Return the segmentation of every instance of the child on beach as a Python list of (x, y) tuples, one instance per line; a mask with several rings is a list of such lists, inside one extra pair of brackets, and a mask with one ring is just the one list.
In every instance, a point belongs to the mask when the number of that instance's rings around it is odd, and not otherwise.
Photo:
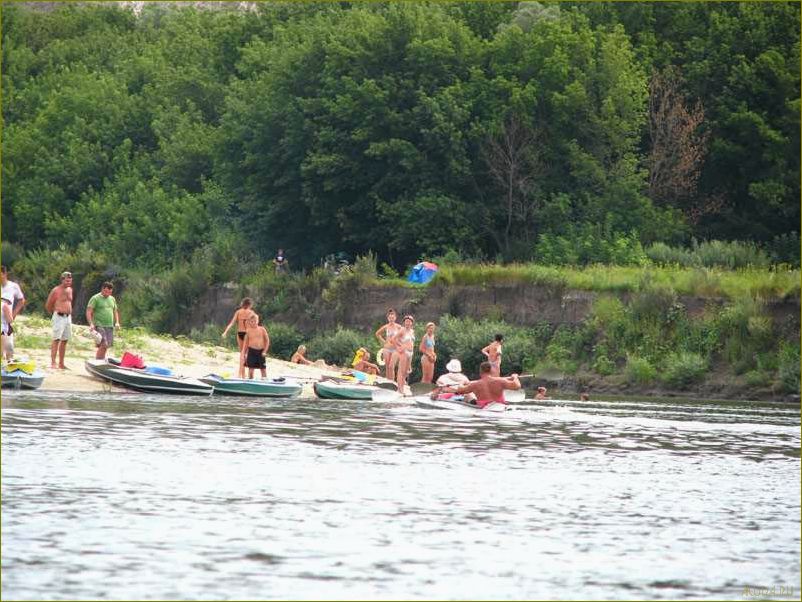
[(253, 380), (254, 370), (258, 367), (260, 370), (262, 378), (266, 378), (266, 362), (265, 358), (269, 349), (270, 341), (268, 332), (263, 326), (259, 325), (259, 318), (254, 312), (248, 319), (246, 323), (246, 328), (240, 358), (240, 366), (248, 367), (248, 378)]

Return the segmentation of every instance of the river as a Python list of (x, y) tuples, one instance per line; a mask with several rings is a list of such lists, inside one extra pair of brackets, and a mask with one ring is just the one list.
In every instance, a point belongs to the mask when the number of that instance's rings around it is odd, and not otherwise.
[(498, 415), (378, 403), (162, 397), (137, 394), (2, 393), (2, 596), (3, 600), (378, 599), (800, 599), (800, 412), (797, 406), (761, 403), (547, 401)]

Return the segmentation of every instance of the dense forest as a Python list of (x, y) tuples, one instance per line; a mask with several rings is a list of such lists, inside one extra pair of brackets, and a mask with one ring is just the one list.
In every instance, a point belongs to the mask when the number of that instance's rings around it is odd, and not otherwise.
[(555, 262), (566, 255), (581, 263), (607, 259), (576, 251), (600, 240), (616, 245), (691, 245), (694, 240), (750, 241), (779, 261), (798, 264), (800, 207), (800, 5), (795, 2), (491, 2), (258, 3), (253, 10), (173, 8), (164, 3), (144, 7), (140, 13), (107, 4), (61, 4), (46, 11), (27, 5), (2, 3), (2, 237), (7, 255), (58, 250), (87, 255), (100, 252), (117, 266), (159, 271), (211, 257), (226, 277), (236, 276), (236, 265), (270, 259), (278, 247), (285, 248), (295, 268), (317, 264), (324, 255), (342, 251), (354, 256), (372, 252), (397, 270), (420, 258), (451, 253), (466, 259)]

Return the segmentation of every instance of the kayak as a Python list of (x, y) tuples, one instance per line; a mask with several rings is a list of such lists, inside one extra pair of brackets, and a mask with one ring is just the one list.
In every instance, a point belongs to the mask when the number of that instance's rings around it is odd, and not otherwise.
[(7, 367), (3, 367), (1, 375), (2, 383), (2, 388), (28, 389), (32, 390), (37, 389), (42, 385), (45, 377), (44, 373), (35, 369), (31, 363), (31, 367), (10, 363)]
[(214, 390), (212, 386), (197, 379), (174, 375), (169, 369), (154, 367), (144, 369), (123, 367), (107, 360), (90, 359), (85, 362), (85, 370), (95, 377), (141, 391), (160, 393), (203, 395), (211, 395)]
[(432, 399), (427, 395), (421, 395), (414, 398), (416, 405), (427, 408), (452, 410), (465, 408), (484, 413), (502, 413), (511, 409), (509, 404), (497, 402), (492, 402), (480, 409), (476, 404), (464, 401), (461, 396), (455, 396), (448, 399)]
[(213, 373), (198, 379), (203, 382), (214, 387), (214, 394), (223, 394), (264, 397), (293, 398), (301, 394), (303, 387), (300, 383), (290, 378), (280, 377), (276, 378), (256, 379), (224, 378)]
[(388, 393), (393, 393), (383, 388), (371, 385), (362, 384), (351, 382), (338, 382), (330, 380), (318, 381), (314, 383), (314, 391), (317, 397), (321, 399), (338, 399), (361, 400), (373, 400), (375, 396), (379, 396)]

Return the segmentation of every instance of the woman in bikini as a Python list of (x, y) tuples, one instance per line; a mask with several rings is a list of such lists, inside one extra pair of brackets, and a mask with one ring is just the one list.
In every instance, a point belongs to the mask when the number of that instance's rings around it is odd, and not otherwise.
[(390, 341), (404, 328), (396, 322), (397, 316), (395, 309), (391, 308), (386, 312), (387, 322), (376, 331), (375, 335), (382, 345), (381, 353), (385, 368), (385, 375), (387, 379), (393, 381), (396, 379), (395, 372), (395, 368), (399, 358), (396, 352), (395, 345)]
[[(225, 338), (231, 327), (236, 323), (237, 325), (237, 342), (240, 353), (242, 352), (247, 326), (248, 321), (252, 316), (256, 315), (252, 308), (253, 303), (251, 298), (247, 297), (242, 300), (239, 308), (235, 311), (231, 320), (220, 337)], [(238, 372), (238, 378), (244, 378), (244, 365), (241, 361)]]
[(406, 384), (407, 376), (411, 368), (415, 337), (414, 326), (414, 318), (410, 315), (404, 316), (404, 325), (392, 340), (396, 350), (395, 354), (398, 358), (398, 362), (396, 376), (397, 390), (403, 394)]
[(491, 366), (491, 375), (493, 376), (500, 377), (500, 368), (502, 351), (503, 335), (499, 334), (496, 334), (493, 342), (492, 342), (481, 350), (481, 353), (485, 355)]
[(426, 324), (426, 332), (422, 337), (419, 349), (421, 353), (422, 383), (432, 383), (436, 359), (434, 331), (435, 331), (435, 325), (432, 321)]

